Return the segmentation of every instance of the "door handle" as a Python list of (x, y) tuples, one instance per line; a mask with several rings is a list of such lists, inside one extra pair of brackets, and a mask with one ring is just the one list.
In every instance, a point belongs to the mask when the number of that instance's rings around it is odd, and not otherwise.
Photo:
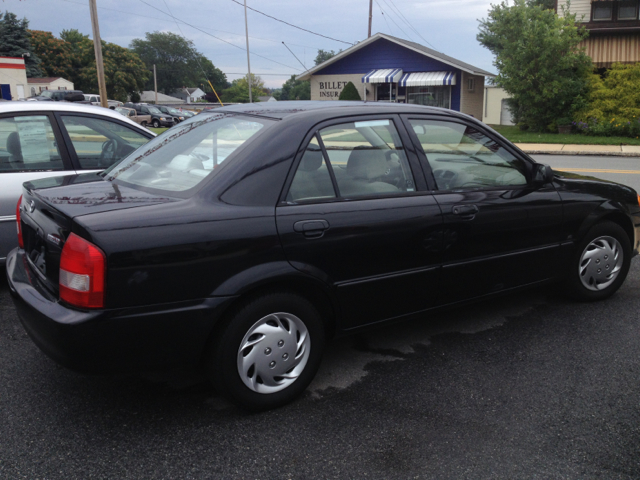
[(302, 233), (305, 237), (312, 238), (320, 238), (329, 227), (329, 223), (325, 220), (305, 220), (296, 222), (293, 227), (295, 232)]
[(479, 210), (477, 206), (475, 205), (457, 205), (452, 207), (452, 213), (456, 215), (466, 216), (475, 215)]

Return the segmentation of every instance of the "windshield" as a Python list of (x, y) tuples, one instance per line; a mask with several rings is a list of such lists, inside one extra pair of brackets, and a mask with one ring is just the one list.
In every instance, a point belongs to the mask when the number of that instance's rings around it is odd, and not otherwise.
[(180, 116), (182, 116), (182, 112), (181, 112), (176, 109), (172, 108), (168, 108), (168, 112), (173, 115)]
[(161, 115), (162, 113), (158, 108), (149, 106), (148, 109), (150, 113), (157, 114)]
[(140, 186), (164, 192), (183, 192), (192, 188), (216, 173), (216, 168), (226, 161), (237, 149), (248, 141), (267, 125), (274, 124), (273, 120), (220, 113), (199, 116), (185, 121), (153, 140), (113, 167), (103, 172), (105, 180), (119, 182), (132, 186)]
[(46, 91), (41, 92), (41, 96), (48, 98), (52, 98), (53, 96), (52, 92), (48, 91), (44, 90)]

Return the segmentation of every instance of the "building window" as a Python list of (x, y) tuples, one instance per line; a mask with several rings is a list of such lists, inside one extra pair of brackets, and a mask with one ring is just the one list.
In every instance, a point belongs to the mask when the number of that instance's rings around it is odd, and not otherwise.
[(415, 104), (445, 108), (450, 108), (451, 86), (418, 86), (414, 87), (406, 87), (406, 101), (410, 104)]
[(602, 2), (598, 1), (593, 3), (593, 21), (612, 20), (613, 18), (613, 7), (612, 3), (606, 2)]
[(638, 18), (637, 10), (637, 6), (636, 2), (620, 2), (618, 6), (618, 20), (634, 20)]
[(468, 91), (473, 92), (475, 89), (475, 78), (468, 78)]

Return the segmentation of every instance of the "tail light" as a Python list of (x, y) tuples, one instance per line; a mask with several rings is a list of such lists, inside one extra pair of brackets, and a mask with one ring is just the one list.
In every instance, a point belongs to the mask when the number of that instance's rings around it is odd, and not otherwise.
[(78, 307), (95, 308), (104, 308), (106, 261), (105, 254), (95, 245), (72, 233), (71, 232), (65, 243), (61, 254), (59, 284), (60, 298), (70, 304)]
[(24, 247), (24, 243), (22, 234), (20, 209), (22, 201), (22, 196), (20, 196), (16, 209), (16, 215), (18, 243), (19, 246), (22, 250)]

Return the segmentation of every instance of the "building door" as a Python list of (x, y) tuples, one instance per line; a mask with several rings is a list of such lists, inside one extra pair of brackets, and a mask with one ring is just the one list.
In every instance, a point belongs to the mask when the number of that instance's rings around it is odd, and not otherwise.
[(18, 99), (23, 99), (25, 98), (24, 87), (23, 85), (17, 85), (17, 89)]
[(0, 98), (4, 99), (5, 100), (12, 100), (12, 98), (9, 84), (1, 84), (0, 87)]
[(500, 125), (514, 125), (512, 114), (508, 107), (507, 99), (502, 99), (501, 102)]

